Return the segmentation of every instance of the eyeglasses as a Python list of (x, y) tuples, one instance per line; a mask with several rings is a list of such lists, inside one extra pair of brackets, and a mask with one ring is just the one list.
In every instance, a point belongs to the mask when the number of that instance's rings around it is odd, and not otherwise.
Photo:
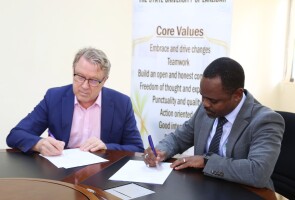
[(81, 84), (85, 82), (85, 80), (87, 80), (89, 85), (95, 87), (99, 86), (103, 81), (104, 81), (105, 77), (100, 81), (101, 80), (92, 79), (88, 79), (83, 76), (82, 76), (78, 74), (74, 74), (74, 80), (79, 83), (81, 83)]

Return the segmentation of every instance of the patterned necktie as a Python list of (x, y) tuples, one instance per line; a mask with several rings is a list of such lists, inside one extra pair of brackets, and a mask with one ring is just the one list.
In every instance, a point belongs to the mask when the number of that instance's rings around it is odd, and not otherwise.
[(209, 147), (209, 151), (207, 152), (219, 154), (219, 149), (220, 141), (222, 134), (223, 130), (223, 126), (227, 121), (228, 120), (224, 117), (220, 117), (219, 119), (218, 117), (218, 123), (215, 134), (212, 139)]

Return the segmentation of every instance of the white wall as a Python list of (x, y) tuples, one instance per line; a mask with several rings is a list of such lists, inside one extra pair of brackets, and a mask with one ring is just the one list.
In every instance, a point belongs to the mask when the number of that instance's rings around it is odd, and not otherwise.
[(284, 0), (249, 0), (245, 1), (241, 0), (234, 0), (232, 40), (231, 52), (231, 56), (241, 63), (244, 68), (246, 76), (246, 88), (262, 103), (274, 109), (280, 109), (279, 91), (278, 86), (284, 79), (284, 69), (285, 65), (284, 61), (285, 57), (286, 33), (288, 1)]
[[(33, 108), (42, 98), (48, 88), (68, 84), (72, 82), (72, 72), (71, 67), (73, 58), (78, 49), (87, 46), (92, 46), (104, 50), (111, 60), (112, 66), (111, 73), (106, 85), (129, 95), (131, 79), (132, 31), (132, 0), (28, 0), (12, 0), (8, 1), (0, 0), (0, 51), (1, 63), (0, 94), (0, 148), (7, 148), (5, 140), (11, 128), (30, 112)], [(231, 56), (243, 65), (246, 75), (246, 87), (263, 103), (275, 109), (283, 108), (283, 104), (278, 95), (283, 95), (280, 83), (283, 78), (285, 39), (285, 30), (286, 0), (234, 0)], [(294, 91), (290, 99), (295, 98)], [(294, 106), (291, 111), (295, 111)]]
[(81, 48), (87, 46), (91, 46), (102, 49), (108, 56), (111, 61), (112, 66), (110, 76), (106, 84), (106, 86), (116, 89), (126, 94), (130, 94), (131, 62), (132, 1), (109, 0), (15, 0), (8, 1), (0, 0), (0, 53), (1, 61), (0, 96), (0, 148), (6, 148), (6, 137), (10, 130), (20, 120), (31, 111), (36, 104), (41, 100), (48, 87), (64, 85), (72, 82), (72, 63), (75, 53)]

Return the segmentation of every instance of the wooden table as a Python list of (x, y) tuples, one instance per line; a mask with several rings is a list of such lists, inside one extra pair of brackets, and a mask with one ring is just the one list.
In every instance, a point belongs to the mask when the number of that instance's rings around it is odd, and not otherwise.
[(80, 186), (64, 182), (51, 180), (47, 179), (42, 179), (20, 178), (0, 178), (0, 185), (1, 191), (0, 195), (1, 195), (0, 199), (5, 200), (25, 200), (29, 199), (31, 200), (38, 199), (47, 200), (57, 199), (62, 200), (62, 199), (66, 200), (70, 199), (83, 200), (95, 200), (100, 199), (95, 194)]
[[(108, 186), (112, 187), (120, 185), (128, 184), (123, 182), (116, 182), (108, 180), (108, 176), (114, 173), (130, 159), (142, 160), (142, 154), (138, 153), (110, 150), (106, 150), (95, 152), (95, 154), (109, 160), (108, 162), (99, 163), (87, 166), (65, 169), (56, 167), (46, 159), (36, 154), (27, 155), (13, 149), (8, 149), (6, 150), (0, 150), (0, 178), (30, 179), (51, 180), (51, 184), (55, 181), (61, 182), (69, 185), (74, 188), (73, 192), (77, 191), (74, 187), (87, 189), (85, 191), (92, 191), (98, 199), (119, 199), (114, 196), (104, 191)], [(173, 171), (164, 184), (162, 185), (143, 184), (139, 183), (142, 186), (157, 192), (155, 195), (149, 195), (138, 199), (158, 199), (159, 194), (168, 195), (173, 192), (173, 187), (176, 187), (174, 192), (181, 191), (189, 195), (193, 195), (190, 193), (195, 193), (194, 195), (202, 195), (206, 194), (207, 198), (213, 197), (210, 193), (215, 192), (222, 193), (223, 197), (218, 199), (229, 199), (234, 196), (235, 192), (242, 196), (238, 199), (243, 199), (243, 196), (247, 195), (263, 199), (267, 199), (269, 200), (276, 199), (275, 193), (273, 191), (266, 189), (259, 189), (209, 177), (204, 175), (201, 170), (189, 169), (178, 171)], [(177, 196), (171, 194), (170, 199)]]

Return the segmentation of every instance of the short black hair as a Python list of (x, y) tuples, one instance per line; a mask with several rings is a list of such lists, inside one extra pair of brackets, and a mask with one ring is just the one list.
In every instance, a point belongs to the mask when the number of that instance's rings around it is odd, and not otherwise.
[(222, 57), (217, 59), (210, 63), (204, 71), (203, 73), (203, 77), (208, 78), (214, 78), (219, 76), (221, 80), (223, 87), (224, 90), (229, 92), (232, 93), (239, 88), (244, 88), (244, 84), (245, 78), (244, 71), (241, 65), (236, 61), (230, 58), (226, 57)]

